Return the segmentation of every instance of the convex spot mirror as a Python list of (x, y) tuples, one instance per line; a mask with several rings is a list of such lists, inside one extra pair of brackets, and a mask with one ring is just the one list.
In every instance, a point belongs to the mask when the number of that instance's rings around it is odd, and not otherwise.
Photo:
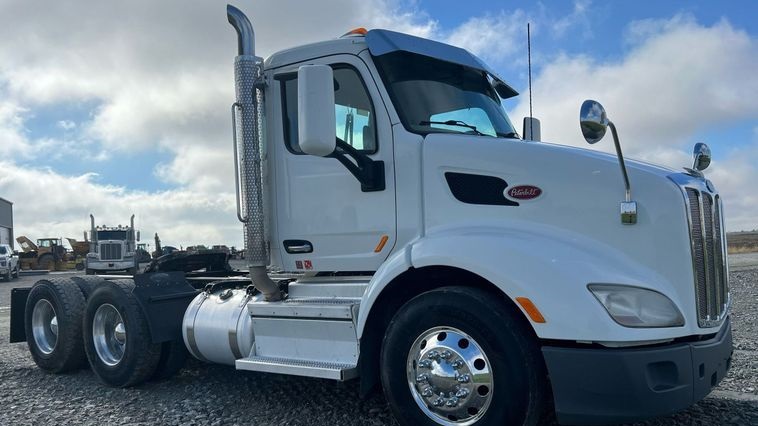
[(580, 115), (580, 125), (582, 133), (585, 139), (589, 144), (593, 144), (601, 140), (605, 134), (609, 123), (606, 112), (602, 105), (596, 101), (592, 100), (585, 100), (581, 106)]
[(336, 142), (334, 81), (332, 68), (326, 65), (303, 65), (298, 70), (298, 140), (301, 151), (307, 154), (321, 157), (330, 155), (335, 151)]
[(702, 171), (706, 169), (710, 165), (711, 161), (711, 153), (710, 149), (707, 144), (701, 142), (695, 144), (693, 152), (694, 159), (694, 163), (693, 167), (695, 170)]

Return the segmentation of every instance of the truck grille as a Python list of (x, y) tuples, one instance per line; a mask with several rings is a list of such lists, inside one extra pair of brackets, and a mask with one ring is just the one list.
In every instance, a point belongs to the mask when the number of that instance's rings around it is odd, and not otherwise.
[(122, 260), (122, 244), (110, 243), (104, 243), (100, 245), (100, 260)]
[(725, 246), (721, 220), (721, 202), (718, 195), (713, 196), (709, 193), (688, 187), (686, 191), (689, 211), (694, 274), (699, 327), (714, 327), (723, 320), (729, 304), (728, 276), (724, 250)]

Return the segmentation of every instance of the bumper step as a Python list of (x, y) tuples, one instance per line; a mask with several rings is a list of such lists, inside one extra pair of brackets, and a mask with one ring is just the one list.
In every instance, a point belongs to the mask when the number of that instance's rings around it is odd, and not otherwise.
[(322, 378), (343, 381), (357, 377), (357, 365), (309, 361), (279, 358), (255, 356), (236, 360), (236, 369), (241, 370), (256, 371), (261, 372), (286, 374), (300, 376)]

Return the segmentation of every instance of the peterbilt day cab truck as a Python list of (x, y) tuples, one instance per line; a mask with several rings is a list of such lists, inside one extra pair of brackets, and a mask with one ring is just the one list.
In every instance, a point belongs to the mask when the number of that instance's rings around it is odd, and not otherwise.
[(90, 218), (91, 222), (90, 235), (90, 250), (86, 257), (85, 266), (87, 275), (111, 272), (124, 271), (128, 274), (135, 274), (138, 270), (137, 248), (136, 244), (139, 240), (139, 231), (135, 231), (134, 220), (134, 215), (130, 216), (130, 226), (123, 226), (119, 225), (114, 227), (102, 226), (96, 226), (94, 217), (91, 213)]
[(88, 364), (108, 386), (128, 386), (176, 371), (186, 350), (198, 359), (244, 370), (344, 380), (359, 379), (363, 395), (381, 385), (398, 422), (410, 425), (535, 424), (553, 408), (560, 423), (603, 423), (627, 421), (679, 411), (703, 398), (727, 373), (732, 351), (722, 202), (714, 185), (701, 174), (711, 159), (706, 145), (697, 145), (694, 168), (678, 171), (623, 158), (616, 130), (599, 103), (587, 100), (580, 110), (580, 127), (587, 141), (595, 143), (611, 128), (617, 156), (537, 141), (538, 128), (522, 140), (500, 103), (517, 93), (472, 53), (453, 46), (386, 30), (354, 31), (338, 39), (287, 49), (264, 60), (255, 55), (253, 27), (243, 13), (229, 5), (226, 12), (238, 35), (238, 55), (235, 60), (236, 102), (232, 105), (238, 217), (244, 228), (249, 278), (209, 279), (203, 291), (196, 291), (181, 272), (143, 274), (107, 282), (97, 277), (39, 281), (34, 287), (15, 291), (12, 302), (11, 340), (26, 340), (37, 365), (54, 374)]

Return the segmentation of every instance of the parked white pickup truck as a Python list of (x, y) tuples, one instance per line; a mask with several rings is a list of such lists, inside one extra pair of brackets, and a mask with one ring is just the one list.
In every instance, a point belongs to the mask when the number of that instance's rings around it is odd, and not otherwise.
[(14, 254), (12, 248), (6, 244), (0, 244), (0, 277), (7, 281), (10, 281), (14, 278), (18, 278), (20, 269), (18, 256)]

